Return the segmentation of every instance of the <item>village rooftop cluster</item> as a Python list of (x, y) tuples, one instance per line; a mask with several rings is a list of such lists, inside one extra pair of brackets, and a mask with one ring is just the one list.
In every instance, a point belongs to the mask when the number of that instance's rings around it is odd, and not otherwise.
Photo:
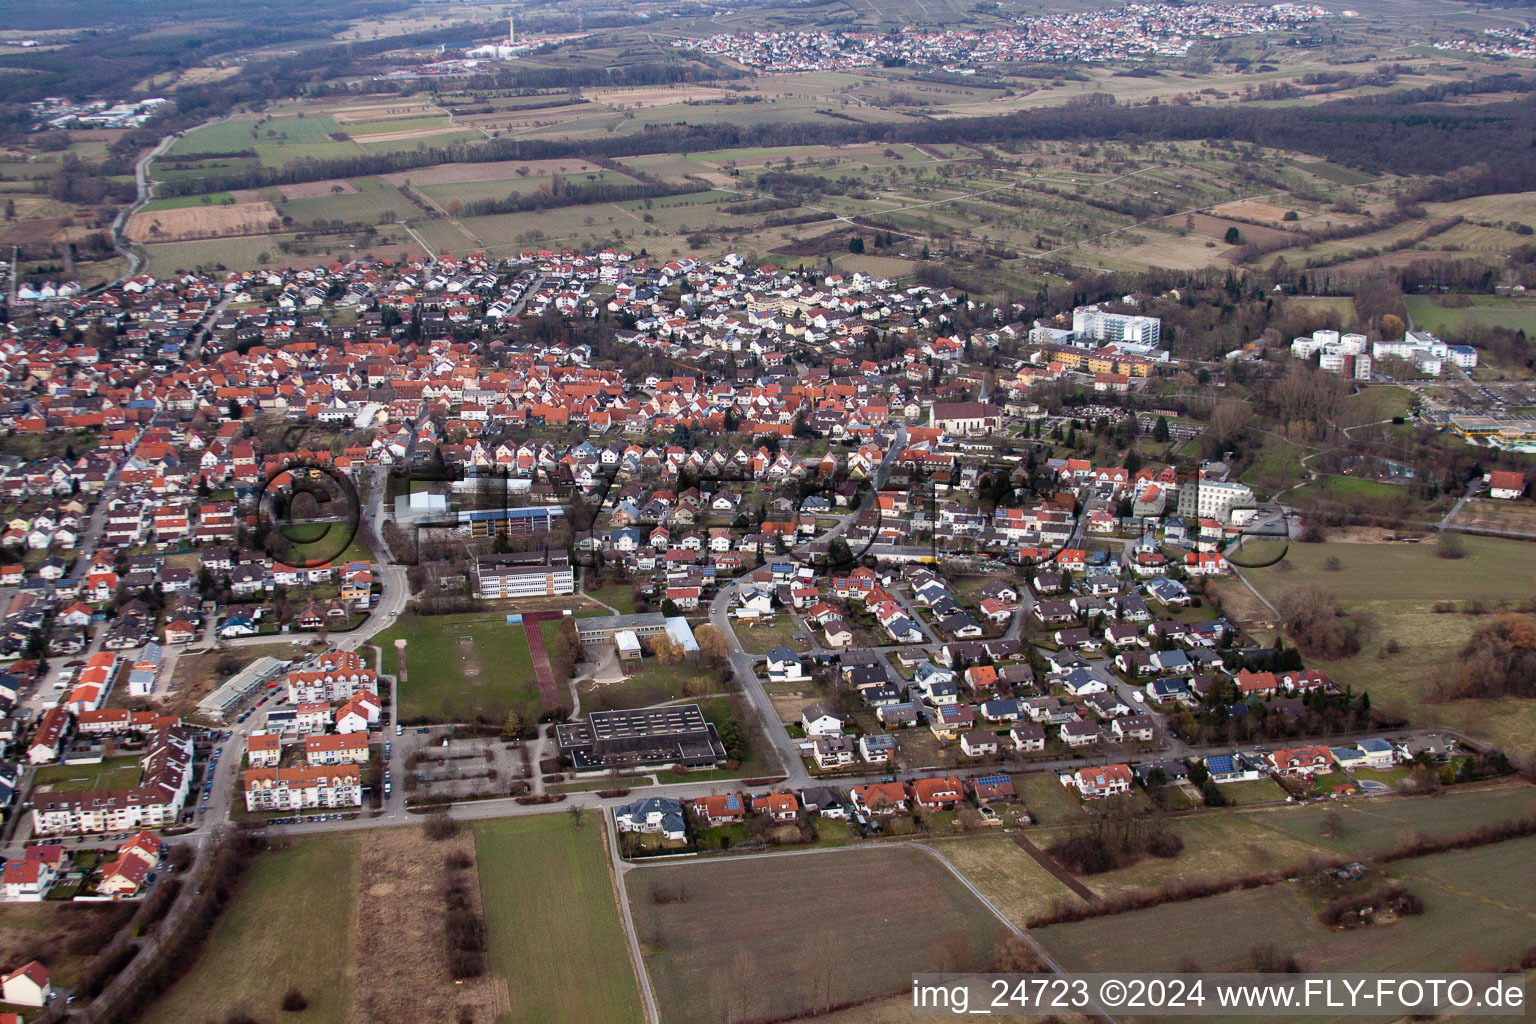
[(1182, 57), (1199, 41), (1275, 32), (1294, 32), (1330, 15), (1326, 9), (1316, 4), (1285, 3), (1268, 6), (1247, 4), (1127, 5), (1118, 9), (1021, 18), (1017, 28), (920, 32), (910, 28), (887, 34), (808, 30), (740, 33), (674, 41), (674, 46), (699, 49), (768, 72), (830, 71), (881, 65), (916, 64), (959, 73), (973, 73), (986, 64), (1052, 61), (1098, 62)]

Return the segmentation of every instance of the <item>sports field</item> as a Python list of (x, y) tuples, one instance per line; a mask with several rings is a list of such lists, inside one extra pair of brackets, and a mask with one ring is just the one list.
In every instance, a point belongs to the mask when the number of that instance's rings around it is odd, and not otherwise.
[(636, 981), (619, 914), (603, 839), (604, 823), (589, 811), (578, 829), (567, 814), (547, 814), (480, 823), (474, 828), (483, 906), (489, 935), (492, 971), (505, 981), (512, 1010), (497, 1021), (533, 1024), (629, 1024), (643, 1019)]
[[(827, 1005), (894, 992), (909, 984), (914, 971), (983, 969), (1006, 930), (954, 877), (937, 858), (913, 848), (885, 848), (699, 862), (684, 866), (639, 868), (626, 875), (629, 898), (663, 1020), (683, 1024), (782, 1017)], [(766, 925), (763, 913), (772, 913), (772, 928)]]
[(400, 717), (407, 722), (502, 722), (509, 711), (516, 711), (526, 723), (536, 721), (543, 708), (523, 625), (505, 623), (505, 615), (470, 614), (429, 617), (403, 614), (396, 624), (373, 639), (385, 653), (386, 671), (393, 671), (396, 639), (406, 639), (407, 678), (399, 684)]
[[(219, 919), (197, 964), (143, 1018), (162, 1024), (195, 1024), (236, 1019), (241, 1012), (251, 1019), (292, 1021), (298, 1024), (345, 1024), (355, 982), (351, 970), (355, 940), (354, 916), (359, 885), (359, 837), (350, 835), (302, 841), (284, 852), (262, 855), (253, 862), (234, 900)], [(283, 1012), (279, 1004), (288, 988), (297, 988), (309, 1005), (301, 1012)]]

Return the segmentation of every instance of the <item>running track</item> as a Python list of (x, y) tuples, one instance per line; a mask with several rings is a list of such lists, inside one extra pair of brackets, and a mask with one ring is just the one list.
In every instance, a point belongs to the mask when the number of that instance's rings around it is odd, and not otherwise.
[(524, 613), (523, 624), (536, 679), (545, 711), (561, 706), (560, 697), (540, 627), (542, 620), (562, 617), (559, 612), (549, 613)]

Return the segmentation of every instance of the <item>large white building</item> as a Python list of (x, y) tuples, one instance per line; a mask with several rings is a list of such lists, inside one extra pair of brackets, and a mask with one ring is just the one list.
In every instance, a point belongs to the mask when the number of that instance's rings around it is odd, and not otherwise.
[(319, 807), (355, 807), (361, 805), (361, 784), (357, 765), (339, 764), (326, 766), (305, 765), (287, 768), (249, 769), (244, 774), (244, 788), (247, 811), (266, 810), (288, 811)]
[(529, 565), (515, 556), (485, 557), (477, 559), (472, 574), (475, 592), (479, 597), (488, 599), (555, 596), (572, 594), (574, 590), (573, 570), (564, 554), (549, 557), (547, 564), (541, 556), (538, 562)]
[(286, 680), (289, 702), (293, 704), (346, 701), (362, 691), (377, 692), (376, 672), (368, 668), (362, 655), (350, 651), (333, 650), (306, 663), (298, 669), (287, 673)]
[(1232, 522), (1232, 509), (1254, 505), (1254, 493), (1244, 484), (1234, 481), (1192, 480), (1180, 486), (1178, 509), (1180, 515), (1214, 519), (1224, 523)]
[(1073, 315), (1073, 332), (1078, 340), (1090, 339), (1101, 342), (1129, 343), (1155, 348), (1160, 344), (1160, 318), (1114, 313), (1102, 311), (1095, 305), (1074, 308)]
[(150, 742), (148, 751), (141, 760), (142, 775), (138, 786), (129, 790), (63, 792), (38, 795), (33, 808), (33, 831), (39, 834), (114, 832), (169, 826), (176, 823), (189, 792), (192, 768), (192, 735), (178, 725), (159, 730)]
[(1373, 368), (1373, 357), (1367, 354), (1368, 338), (1364, 335), (1351, 333), (1342, 335), (1337, 331), (1318, 330), (1310, 337), (1296, 337), (1291, 344), (1291, 353), (1293, 357), (1301, 359), (1317, 358), (1320, 369), (1358, 380), (1370, 380)]
[(1401, 341), (1378, 341), (1373, 347), (1373, 355), (1378, 359), (1393, 357), (1412, 361), (1421, 373), (1430, 376), (1440, 376), (1445, 362), (1467, 369), (1475, 367), (1479, 361), (1477, 351), (1469, 346), (1452, 346), (1427, 331), (1407, 331)]

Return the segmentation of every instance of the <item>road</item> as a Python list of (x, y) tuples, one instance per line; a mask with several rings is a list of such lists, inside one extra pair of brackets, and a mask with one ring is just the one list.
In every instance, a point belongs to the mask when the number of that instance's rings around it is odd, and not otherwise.
[[(803, 786), (811, 783), (812, 779), (800, 755), (798, 747), (788, 735), (754, 666), (761, 657), (748, 654), (742, 647), (729, 617), (729, 609), (737, 591), (734, 579), (721, 587), (709, 606), (710, 623), (729, 644), (731, 666), (740, 688), (760, 720), (779, 760), (788, 786)], [(824, 543), (843, 535), (856, 520), (861, 512), (876, 506), (878, 491), (906, 440), (907, 428), (903, 422), (894, 435), (885, 456), (873, 475), (870, 487), (859, 507), (847, 513), (825, 533), (814, 539), (815, 543)], [(809, 556), (809, 542), (791, 550), (790, 554), (804, 558)]]
[(115, 248), (128, 260), (130, 268), (127, 273), (102, 287), (110, 288), (139, 273), (144, 261), (137, 251), (123, 241), (121, 232), (133, 215), (152, 198), (153, 181), (148, 177), (148, 170), (152, 161), (164, 153), (178, 137), (175, 133), (161, 138), (156, 146), (139, 159), (135, 166), (135, 175), (137, 194), (135, 202), (119, 211), (110, 228), (110, 236)]

